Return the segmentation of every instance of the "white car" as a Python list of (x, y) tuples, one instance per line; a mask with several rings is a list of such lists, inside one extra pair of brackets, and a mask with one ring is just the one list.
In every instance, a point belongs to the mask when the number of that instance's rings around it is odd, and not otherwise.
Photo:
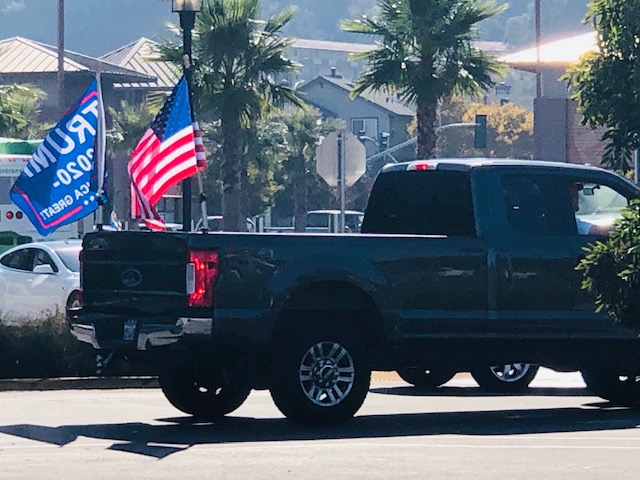
[(81, 249), (81, 240), (72, 239), (27, 243), (12, 248), (0, 255), (0, 318), (4, 321), (27, 319), (44, 319), (47, 315), (62, 312), (79, 301), (80, 278), (79, 273), (79, 256)]

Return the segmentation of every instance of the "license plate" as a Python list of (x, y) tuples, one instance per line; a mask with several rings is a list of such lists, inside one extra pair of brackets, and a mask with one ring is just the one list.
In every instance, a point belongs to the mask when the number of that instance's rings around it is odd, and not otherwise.
[(126, 341), (130, 341), (134, 340), (135, 336), (136, 326), (137, 323), (136, 320), (127, 320), (124, 322), (123, 329), (123, 340)]

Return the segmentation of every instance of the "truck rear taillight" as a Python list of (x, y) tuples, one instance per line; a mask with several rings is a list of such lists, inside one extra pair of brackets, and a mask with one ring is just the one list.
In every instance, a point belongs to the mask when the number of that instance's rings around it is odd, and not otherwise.
[(407, 171), (415, 171), (428, 170), (432, 169), (436, 167), (437, 166), (432, 163), (424, 162), (411, 162), (407, 167)]
[(195, 307), (209, 307), (213, 306), (213, 290), (219, 275), (219, 256), (218, 252), (193, 250), (189, 252), (189, 263), (187, 264), (186, 279), (186, 286), (188, 298), (188, 306)]

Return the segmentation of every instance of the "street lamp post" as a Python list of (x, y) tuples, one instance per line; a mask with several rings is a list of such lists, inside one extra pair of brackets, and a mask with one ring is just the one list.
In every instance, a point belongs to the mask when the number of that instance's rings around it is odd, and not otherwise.
[[(172, 11), (179, 13), (180, 24), (183, 34), (183, 70), (186, 80), (190, 97), (191, 115), (191, 119), (193, 122), (193, 103), (191, 97), (192, 35), (192, 31), (195, 25), (195, 20), (196, 12), (200, 11), (201, 5), (201, 0), (172, 0)], [(182, 181), (183, 213), (183, 231), (191, 231), (192, 213), (191, 209), (192, 199), (192, 183), (190, 177)]]

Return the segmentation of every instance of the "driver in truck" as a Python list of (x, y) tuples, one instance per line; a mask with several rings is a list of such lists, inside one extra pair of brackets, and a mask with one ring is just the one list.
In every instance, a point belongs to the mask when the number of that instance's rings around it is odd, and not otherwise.
[[(577, 230), (579, 235), (593, 235), (608, 236), (610, 229), (610, 225), (598, 225), (584, 220), (577, 215), (576, 216), (576, 222)], [(570, 181), (568, 186), (574, 211), (578, 213), (580, 206), (580, 193), (584, 187), (582, 183), (574, 181)]]

